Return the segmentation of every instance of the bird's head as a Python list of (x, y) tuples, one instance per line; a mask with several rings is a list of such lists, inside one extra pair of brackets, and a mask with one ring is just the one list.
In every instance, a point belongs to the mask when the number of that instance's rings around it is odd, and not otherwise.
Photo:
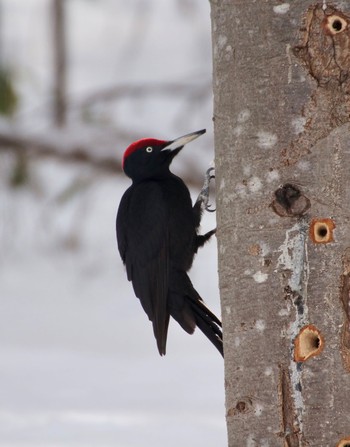
[(204, 129), (183, 136), (171, 141), (160, 140), (148, 138), (141, 139), (131, 144), (125, 151), (123, 156), (122, 165), (124, 172), (134, 181), (138, 181), (150, 178), (159, 178), (168, 174), (170, 164), (173, 159), (187, 143), (193, 140), (207, 131)]

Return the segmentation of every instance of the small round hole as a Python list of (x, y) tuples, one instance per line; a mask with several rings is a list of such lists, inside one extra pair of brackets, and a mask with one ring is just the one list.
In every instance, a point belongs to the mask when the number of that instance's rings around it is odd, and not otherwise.
[(239, 401), (236, 406), (236, 409), (240, 412), (244, 412), (246, 409), (246, 405), (244, 401)]
[(325, 238), (327, 236), (328, 232), (328, 228), (325, 226), (319, 226), (319, 228), (317, 230), (317, 235), (321, 238)]
[(332, 24), (332, 28), (336, 31), (339, 32), (341, 31), (343, 26), (342, 22), (338, 19), (334, 20)]
[(339, 15), (333, 14), (335, 15), (327, 16), (324, 21), (325, 27), (324, 31), (328, 34), (335, 35), (344, 32), (348, 27), (348, 21), (343, 17)]
[(310, 332), (311, 333), (308, 333), (306, 337), (303, 339), (304, 347), (309, 352), (316, 350), (320, 347), (320, 339), (317, 335)]
[(343, 439), (338, 443), (336, 447), (350, 447), (350, 443), (349, 438), (344, 438), (346, 439)]
[(314, 348), (317, 349), (320, 347), (320, 342), (321, 344), (320, 338), (316, 336), (312, 341), (311, 343)]
[(334, 227), (335, 229), (335, 224), (333, 220), (328, 218), (323, 219), (313, 219), (310, 225), (310, 236), (312, 241), (317, 244), (324, 244), (329, 243), (334, 241), (333, 233)]

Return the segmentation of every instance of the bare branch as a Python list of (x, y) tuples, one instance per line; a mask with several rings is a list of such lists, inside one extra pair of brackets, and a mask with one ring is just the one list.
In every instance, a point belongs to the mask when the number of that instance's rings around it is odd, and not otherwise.
[(77, 106), (83, 108), (88, 107), (99, 101), (107, 102), (126, 97), (131, 98), (144, 97), (149, 95), (166, 96), (183, 96), (194, 99), (205, 98), (213, 93), (212, 92), (211, 80), (208, 80), (204, 82), (176, 82), (150, 83), (141, 85), (123, 84), (103, 89), (92, 94), (79, 102), (78, 102)]
[[(16, 128), (4, 126), (0, 122), (0, 151), (25, 151), (28, 155), (36, 157), (50, 157), (68, 163), (86, 163), (107, 173), (122, 173), (121, 160), (124, 149), (132, 141), (137, 140), (140, 136), (127, 134), (120, 131), (105, 130), (97, 129), (75, 128), (73, 133), (71, 129), (50, 129), (45, 133), (32, 133)], [(193, 175), (185, 174), (183, 178), (189, 186), (199, 186), (200, 177), (196, 180)], [(191, 172), (195, 171), (195, 166)]]
[[(126, 146), (126, 138), (109, 134), (109, 138), (104, 137), (96, 133), (92, 136), (91, 132), (87, 134), (77, 137), (63, 130), (50, 129), (50, 133), (32, 134), (18, 130), (14, 131), (0, 128), (0, 150), (24, 150), (29, 154), (35, 156), (42, 156), (55, 158), (65, 162), (82, 162), (87, 163), (97, 168), (112, 172), (121, 172), (121, 151), (113, 150), (113, 141), (123, 142), (120, 145), (121, 149)], [(107, 140), (111, 141), (108, 144)]]

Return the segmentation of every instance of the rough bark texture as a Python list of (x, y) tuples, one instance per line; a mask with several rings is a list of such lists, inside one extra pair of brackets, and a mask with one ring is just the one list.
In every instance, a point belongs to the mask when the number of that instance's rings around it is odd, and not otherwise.
[(331, 6), (304, 0), (282, 3), (278, 1), (212, 0), (213, 57), (214, 61), (214, 121), (216, 157), (219, 271), (224, 333), (226, 402), (229, 446), (344, 447), (350, 445), (350, 190), (350, 108), (350, 4), (335, 1)]

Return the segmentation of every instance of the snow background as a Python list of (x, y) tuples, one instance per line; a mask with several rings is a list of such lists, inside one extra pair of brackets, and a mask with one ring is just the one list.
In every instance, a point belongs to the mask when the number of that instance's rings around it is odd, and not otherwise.
[[(216, 350), (199, 331), (189, 337), (174, 321), (170, 324), (166, 357), (159, 357), (150, 324), (128, 282), (117, 251), (115, 236), (115, 215), (120, 198), (130, 182), (125, 177), (104, 173), (82, 164), (70, 165), (47, 159), (30, 161), (30, 181), (25, 187), (14, 189), (7, 186), (15, 161), (12, 154), (0, 152), (0, 446), (93, 446), (136, 447), (221, 446), (226, 444), (224, 408), (223, 362)], [(187, 80), (210, 83), (211, 73), (210, 12), (208, 3), (201, 0), (128, 0), (69, 0), (69, 90), (72, 105), (98, 89), (118, 84)], [(51, 56), (48, 0), (3, 0), (3, 58), (12, 68), (21, 98), (21, 108), (14, 121), (27, 129), (50, 129)], [(172, 170), (181, 174), (191, 162), (203, 171), (212, 159), (211, 92), (203, 102), (186, 103), (183, 98), (158, 96), (127, 98), (97, 108), (92, 125), (123, 128), (127, 132), (169, 139), (206, 126), (208, 133), (186, 147)], [(216, 238), (197, 255), (190, 276), (197, 289), (215, 313), (220, 314), (216, 257)], [(202, 232), (215, 227), (215, 215), (205, 214)], [(78, 118), (72, 111), (69, 123), (73, 133)], [(119, 157), (125, 148), (116, 141), (113, 149)], [(193, 188), (193, 198), (199, 193)]]

